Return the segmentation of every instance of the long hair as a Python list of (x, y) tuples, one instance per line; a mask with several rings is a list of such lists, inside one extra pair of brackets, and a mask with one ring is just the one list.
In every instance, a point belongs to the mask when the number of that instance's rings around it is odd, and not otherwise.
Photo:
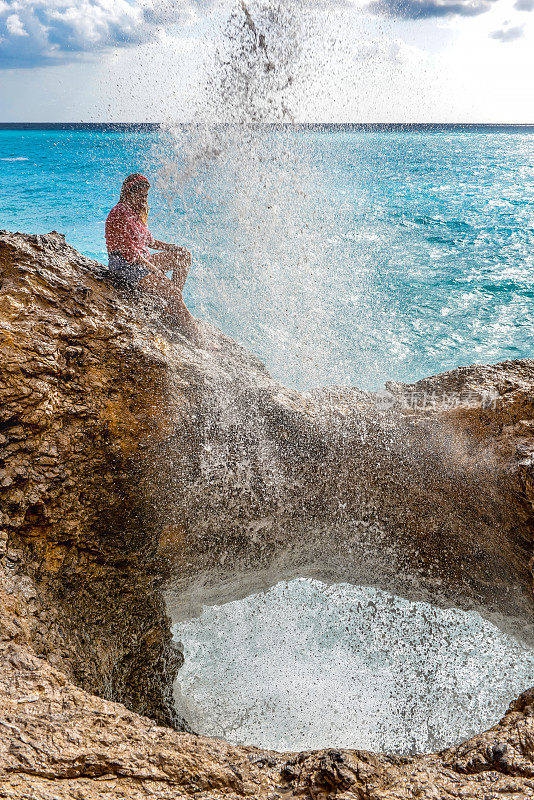
[(147, 199), (143, 194), (138, 191), (140, 185), (150, 186), (148, 181), (142, 174), (135, 173), (128, 176), (124, 181), (121, 188), (120, 201), (129, 205), (139, 218), (144, 225), (148, 225), (148, 218), (149, 208)]

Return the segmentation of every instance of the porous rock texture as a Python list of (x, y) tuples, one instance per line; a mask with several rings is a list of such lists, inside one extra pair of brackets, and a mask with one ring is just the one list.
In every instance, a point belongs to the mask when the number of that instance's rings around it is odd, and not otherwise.
[(464, 368), (410, 385), (391, 384), (381, 395), (334, 388), (298, 394), (275, 383), (256, 358), (205, 323), (197, 345), (185, 340), (151, 301), (113, 284), (102, 266), (79, 255), (58, 233), (38, 236), (0, 233), (0, 546), (0, 798), (61, 798), (302, 797), (321, 798), (534, 798), (534, 691), (525, 691), (493, 729), (438, 754), (406, 758), (345, 750), (281, 755), (188, 734), (172, 706), (172, 683), (183, 657), (171, 642), (169, 614), (177, 618), (196, 611), (199, 603), (231, 599), (296, 574), (374, 584), (410, 597), (476, 609), (525, 640), (532, 641), (532, 503), (534, 492), (534, 361)]

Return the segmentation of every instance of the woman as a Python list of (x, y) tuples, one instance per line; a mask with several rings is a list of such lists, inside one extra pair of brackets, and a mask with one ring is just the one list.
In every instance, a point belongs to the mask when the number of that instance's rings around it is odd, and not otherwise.
[[(195, 338), (196, 328), (195, 321), (183, 301), (182, 292), (191, 262), (191, 254), (184, 248), (154, 239), (148, 229), (148, 195), (150, 184), (146, 176), (136, 173), (127, 177), (123, 183), (119, 201), (110, 211), (105, 224), (105, 234), (109, 260), (109, 270), (120, 275), (129, 285), (165, 299), (166, 309), (178, 322), (184, 331)], [(162, 251), (156, 254), (150, 254), (149, 248)], [(172, 270), (172, 280), (168, 279), (165, 273)]]

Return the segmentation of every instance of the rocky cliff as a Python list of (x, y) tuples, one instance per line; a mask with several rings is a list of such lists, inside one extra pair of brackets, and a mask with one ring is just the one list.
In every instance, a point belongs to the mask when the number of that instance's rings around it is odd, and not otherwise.
[(241, 796), (397, 798), (534, 796), (534, 712), (531, 692), (518, 699), (500, 724), (461, 746), (436, 755), (406, 759), (344, 751), (278, 755), (178, 732), (184, 725), (172, 708), (172, 683), (182, 658), (170, 641), (170, 619), (194, 613), (200, 603), (234, 598), (288, 577), (302, 575), (383, 586), (407, 597), (475, 609), (516, 635), (532, 642), (532, 504), (534, 489), (534, 361), (518, 361), (459, 369), (409, 386), (393, 384), (381, 396), (340, 388), (298, 394), (275, 383), (258, 360), (208, 325), (202, 325), (200, 346), (194, 348), (149, 301), (112, 284), (102, 266), (81, 256), (56, 233), (43, 236), (0, 234), (0, 305), (2, 364), (0, 383), (0, 475), (1, 615), (0, 798)]

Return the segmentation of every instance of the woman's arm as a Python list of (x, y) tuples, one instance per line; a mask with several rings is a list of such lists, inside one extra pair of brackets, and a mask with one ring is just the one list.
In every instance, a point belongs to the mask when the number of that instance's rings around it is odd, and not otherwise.
[(180, 254), (187, 252), (186, 248), (170, 243), (166, 243), (162, 241), (153, 239), (152, 244), (149, 246), (153, 249), (177, 252), (184, 251)]
[(160, 250), (168, 250), (173, 249), (173, 245), (164, 242), (160, 240), (156, 240), (153, 237), (152, 242), (149, 246), (153, 249)]

